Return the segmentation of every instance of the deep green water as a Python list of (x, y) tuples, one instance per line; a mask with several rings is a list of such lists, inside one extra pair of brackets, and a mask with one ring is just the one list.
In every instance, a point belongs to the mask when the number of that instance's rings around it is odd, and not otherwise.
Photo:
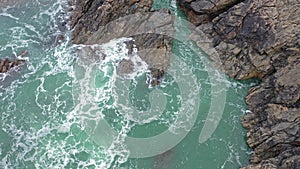
[[(141, 67), (140, 75), (131, 80), (128, 90), (118, 91), (128, 93), (129, 101), (137, 110), (143, 111), (149, 110), (152, 104), (148, 97), (153, 92), (160, 91), (165, 95), (166, 105), (160, 115), (147, 122), (140, 120), (130, 119), (130, 113), (119, 109), (121, 97), (114, 90), (120, 90), (116, 83), (116, 66), (119, 60), (126, 57), (125, 39), (117, 40), (100, 47), (108, 56), (106, 60), (100, 63), (94, 63), (90, 58), (74, 53), (76, 48), (85, 48), (68, 44), (70, 35), (69, 31), (61, 32), (61, 21), (68, 16), (64, 12), (66, 1), (46, 0), (31, 0), (18, 6), (0, 9), (0, 57), (14, 57), (12, 53), (19, 53), (23, 50), (28, 50), (27, 63), (18, 71), (12, 70), (5, 76), (1, 75), (0, 80), (0, 168), (30, 168), (65, 168), (158, 169), (207, 169), (222, 168), (229, 169), (238, 168), (246, 165), (250, 151), (245, 142), (245, 132), (240, 123), (240, 118), (248, 110), (243, 99), (250, 87), (256, 84), (252, 81), (236, 81), (221, 75), (211, 65), (205, 55), (200, 49), (194, 50), (196, 45), (177, 36), (189, 33), (189, 27), (183, 23), (180, 19), (176, 19), (176, 30), (172, 53), (184, 63), (186, 69), (193, 75), (198, 88), (197, 103), (191, 104), (198, 107), (197, 115), (190, 131), (178, 144), (162, 154), (151, 157), (141, 158), (131, 158), (134, 151), (145, 155), (160, 145), (167, 146), (173, 144), (166, 139), (153, 142), (152, 147), (139, 147), (141, 144), (127, 144), (126, 138), (130, 137), (139, 138), (150, 138), (169, 130), (176, 121), (184, 104), (183, 95), (192, 95), (184, 92), (172, 74), (168, 74), (160, 87), (150, 88), (145, 84), (146, 74)], [(199, 143), (199, 135), (210, 131), (211, 127), (203, 132), (202, 128), (206, 129), (205, 122), (211, 121), (210, 111), (225, 104), (223, 112), (215, 112), (218, 118), (211, 120), (217, 122), (215, 130), (210, 137)], [(176, 17), (184, 19), (183, 13), (178, 10), (173, 0), (156, 0), (153, 9), (169, 8)], [(60, 46), (55, 45), (55, 36), (59, 34), (63, 34), (66, 38)], [(162, 97), (158, 97), (153, 100), (159, 102), (165, 101)], [(183, 119), (189, 119), (188, 111)], [(219, 84), (223, 87), (216, 90)]]

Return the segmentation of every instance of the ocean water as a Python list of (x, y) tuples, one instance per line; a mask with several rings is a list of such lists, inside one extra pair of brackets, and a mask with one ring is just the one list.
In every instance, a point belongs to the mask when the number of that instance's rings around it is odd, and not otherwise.
[[(240, 119), (244, 113), (248, 111), (244, 102), (244, 98), (249, 88), (257, 83), (253, 81), (236, 81), (227, 77), (214, 68), (205, 54), (193, 43), (188, 40), (189, 27), (182, 12), (178, 10), (174, 0), (156, 0), (152, 9), (168, 8), (176, 18), (174, 39), (172, 50), (172, 63), (166, 76), (160, 86), (150, 88), (146, 83), (149, 74), (146, 63), (141, 60), (135, 50), (132, 56), (128, 56), (125, 42), (131, 39), (125, 37), (113, 40), (106, 44), (89, 46), (79, 45), (71, 45), (70, 40), (70, 30), (64, 21), (68, 21), (67, 6), (67, 0), (28, 0), (13, 6), (0, 8), (0, 58), (14, 58), (25, 49), (29, 52), (23, 59), (27, 60), (25, 65), (0, 77), (0, 168), (32, 169), (37, 168), (85, 168), (116, 169), (210, 169), (217, 168), (232, 169), (247, 165), (247, 160), (251, 152), (245, 141), (245, 132), (240, 123)], [(125, 58), (131, 58), (135, 63), (134, 71), (130, 76), (121, 78), (117, 74), (117, 68), (119, 61)], [(84, 52), (87, 48), (93, 50), (97, 55), (88, 55)], [(55, 38), (59, 35), (63, 35), (65, 39), (58, 43)]]

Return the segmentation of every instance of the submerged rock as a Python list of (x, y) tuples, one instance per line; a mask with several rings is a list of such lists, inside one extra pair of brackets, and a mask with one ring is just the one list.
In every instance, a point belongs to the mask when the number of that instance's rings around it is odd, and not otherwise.
[(134, 64), (131, 60), (127, 60), (123, 59), (119, 64), (117, 71), (118, 74), (120, 75), (124, 75), (133, 73), (134, 69)]
[(237, 79), (260, 78), (262, 82), (259, 86), (252, 88), (246, 98), (247, 103), (251, 112), (243, 117), (242, 124), (247, 130), (247, 143), (254, 151), (250, 159), (250, 164), (246, 169), (274, 168), (295, 169), (300, 168), (300, 67), (300, 3), (296, 0), (283, 1), (277, 0), (214, 0), (208, 1), (204, 0), (200, 1), (196, 0), (180, 0), (179, 3), (191, 22), (195, 23), (195, 29), (191, 37), (212, 59), (222, 70), (232, 77)]

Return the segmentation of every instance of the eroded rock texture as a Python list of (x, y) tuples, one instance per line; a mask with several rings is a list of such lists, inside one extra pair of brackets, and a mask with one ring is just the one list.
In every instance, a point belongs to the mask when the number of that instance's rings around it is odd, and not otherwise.
[[(10, 59), (6, 58), (4, 59), (0, 59), (0, 73), (5, 73), (9, 71), (11, 69), (19, 66), (26, 62), (24, 59)], [(22, 57), (26, 57), (24, 56), (28, 55), (28, 51), (26, 50), (23, 51), (16, 56), (20, 58)]]
[(76, 0), (78, 1), (73, 0), (69, 4), (74, 5), (74, 9), (72, 13), (71, 20), (71, 26), (73, 29), (72, 33), (74, 38), (72, 39), (74, 43), (83, 43), (90, 37), (92, 33), (96, 32), (100, 28), (98, 27), (104, 26), (108, 23), (114, 20), (124, 16), (138, 12), (146, 12), (150, 11), (153, 1), (151, 0)]
[[(258, 0), (254, 1), (248, 0), (237, 4), (215, 17), (212, 21), (197, 27), (192, 37), (207, 53), (223, 67), (227, 74), (238, 79), (245, 79), (253, 77), (263, 77), (274, 72), (274, 69), (272, 65), (272, 60), (279, 55), (295, 48), (299, 48), (299, 34), (300, 26), (299, 22), (300, 4), (296, 0), (292, 1)], [(213, 48), (215, 52), (211, 50)]]
[(243, 0), (179, 0), (179, 4), (184, 8), (182, 8), (186, 14), (188, 18), (193, 24), (198, 26), (199, 25), (205, 23), (210, 22), (221, 13), (229, 9), (229, 8), (242, 1)]
[(237, 79), (260, 78), (262, 81), (261, 85), (250, 90), (246, 100), (252, 113), (245, 115), (242, 122), (247, 131), (247, 142), (254, 151), (250, 159), (250, 165), (246, 167), (247, 169), (254, 168), (276, 168), (293, 169), (300, 168), (300, 67), (300, 4), (299, 0), (246, 0), (242, 1), (238, 0), (180, 0), (179, 3), (192, 23), (196, 24), (196, 28), (191, 37), (215, 62), (222, 69), (229, 75)]
[(1, 60), (0, 58), (0, 73), (5, 73), (7, 72), (11, 69), (15, 67), (19, 66), (25, 62), (25, 60), (19, 60), (21, 59), (13, 60), (14, 61), (7, 59), (3, 59)]
[[(173, 28), (173, 18), (167, 10), (154, 11), (150, 12), (153, 1), (149, 0), (86, 0), (82, 1), (71, 2), (71, 5), (76, 5), (72, 9), (71, 25), (73, 38), (72, 39), (73, 43), (89, 45), (106, 43), (113, 39), (124, 37), (131, 37), (132, 41), (126, 42), (131, 55), (134, 46), (139, 51), (138, 55), (148, 64), (154, 81), (150, 83), (156, 84), (162, 75), (156, 72), (165, 72), (170, 61), (170, 56)], [(133, 69), (131, 61), (123, 60), (120, 65), (121, 69), (124, 69), (123, 73), (129, 72)]]
[(300, 164), (300, 80), (300, 55), (292, 56), (288, 59), (286, 61), (287, 66), (276, 68), (276, 73), (263, 79), (261, 86), (252, 89), (246, 98), (246, 101), (250, 109), (254, 113), (246, 114), (243, 118), (242, 125), (248, 130), (247, 135), (247, 142), (250, 147), (254, 149), (254, 152), (250, 159), (251, 164), (261, 163), (257, 166), (270, 166), (274, 168), (284, 168), (288, 169), (299, 168)]

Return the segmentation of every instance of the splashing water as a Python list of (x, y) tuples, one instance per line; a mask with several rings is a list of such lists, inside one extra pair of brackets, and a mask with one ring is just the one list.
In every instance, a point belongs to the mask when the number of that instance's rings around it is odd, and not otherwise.
[[(8, 6), (0, 9), (1, 28), (0, 39), (0, 57), (13, 57), (24, 50), (28, 50), (27, 62), (19, 71), (11, 70), (8, 74), (0, 76), (0, 126), (0, 168), (116, 168), (151, 169), (168, 168), (172, 169), (211, 168), (236, 168), (247, 164), (247, 154), (249, 150), (243, 138), (244, 132), (240, 124), (240, 117), (246, 110), (243, 98), (249, 87), (253, 85), (253, 81), (241, 82), (225, 79), (227, 97), (222, 118), (216, 130), (210, 138), (204, 143), (199, 143), (199, 134), (205, 123), (210, 107), (212, 96), (212, 81), (209, 77), (208, 69), (203, 62), (187, 45), (175, 40), (173, 44), (173, 53), (177, 55), (192, 72), (199, 87), (199, 109), (195, 123), (185, 138), (175, 147), (164, 153), (153, 157), (141, 158), (131, 158), (130, 153), (130, 145), (125, 141), (129, 138), (145, 138), (155, 136), (167, 130), (179, 117), (178, 112), (183, 103), (180, 94), (180, 86), (171, 74), (167, 74), (161, 86), (154, 88), (149, 88), (145, 85), (147, 70), (147, 65), (136, 55), (131, 59), (135, 60), (135, 71), (128, 77), (129, 81), (128, 96), (132, 105), (139, 110), (148, 110), (151, 106), (151, 92), (158, 90), (166, 97), (160, 101), (166, 104), (165, 109), (154, 116), (149, 120), (143, 121), (118, 110), (120, 97), (116, 94), (116, 83), (118, 77), (116, 67), (118, 62), (129, 57), (125, 42), (130, 39), (124, 38), (113, 40), (107, 44), (88, 46), (70, 44), (70, 32), (68, 27), (63, 28), (63, 21), (69, 20), (66, 14), (67, 0), (60, 1), (54, 0), (31, 0), (18, 3), (16, 6)], [(183, 17), (182, 13), (178, 12), (174, 1), (160, 1), (156, 0), (153, 8), (168, 7), (176, 16)], [(100, 58), (94, 58), (83, 52), (88, 48), (97, 52)], [(62, 35), (66, 38), (57, 46), (57, 35)]]

